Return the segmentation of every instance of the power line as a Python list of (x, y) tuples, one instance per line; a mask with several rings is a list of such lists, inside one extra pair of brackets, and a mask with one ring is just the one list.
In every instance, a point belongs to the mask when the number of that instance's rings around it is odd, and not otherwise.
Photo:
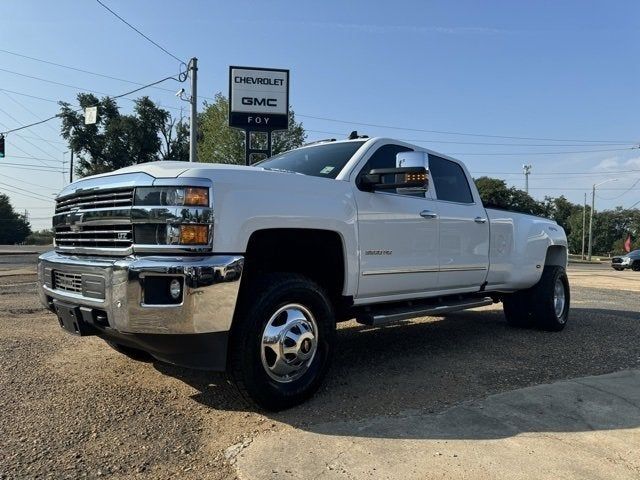
[(4, 186), (3, 189), (8, 191), (8, 192), (13, 194), (20, 195), (37, 200), (50, 202), (54, 199), (52, 198), (40, 197), (18, 191), (13, 190), (6, 186)]
[(580, 153), (596, 153), (601, 152), (624, 151), (637, 149), (639, 147), (631, 147), (629, 148), (607, 149), (573, 151), (551, 152), (496, 152), (491, 153), (479, 152), (457, 152), (447, 154), (449, 155), (463, 155), (486, 156), (521, 156), (526, 155), (530, 156), (541, 155), (558, 155)]
[(24, 93), (25, 92), (20, 92), (3, 88), (0, 88), (0, 91), (12, 93), (13, 94), (22, 96), (43, 101), (45, 101), (58, 104), (60, 100), (51, 99)]
[[(617, 174), (624, 173), (640, 173), (640, 169), (632, 169), (628, 170), (611, 170), (599, 172), (557, 172), (553, 171), (540, 174), (541, 173), (532, 174), (535, 178), (550, 177), (555, 177), (559, 175), (586, 176), (604, 176)], [(474, 173), (486, 174), (501, 175), (516, 175), (521, 176), (523, 172), (506, 172), (484, 171), (475, 171), (474, 169)]]
[[(32, 152), (29, 152), (24, 149), (18, 145), (12, 142), (8, 142), (6, 143), (11, 145), (13, 149), (16, 149), (21, 152), (30, 157), (31, 153)], [(41, 164), (46, 166), (45, 161), (44, 159), (34, 157), (34, 159), (38, 160)], [(0, 122), (0, 123), (4, 128), (8, 128), (5, 123)], [(28, 143), (30, 141), (26, 140), (24, 140)], [(47, 159), (47, 161), (51, 161), (49, 160)]]
[(332, 122), (371, 127), (407, 131), (411, 131), (451, 135), (482, 137), (493, 138), (501, 138), (519, 140), (530, 140), (543, 141), (566, 142), (601, 143), (632, 144), (637, 144), (637, 141), (609, 140), (589, 140), (567, 139), (561, 139), (534, 137), (526, 137), (512, 136), (496, 135), (449, 131), (430, 130), (424, 129), (411, 128), (377, 124), (335, 119), (331, 118), (300, 114), (295, 114), (300, 117)]
[[(144, 85), (143, 83), (109, 75), (95, 72), (75, 67), (54, 62), (30, 56), (10, 51), (4, 49), (0, 49), (1, 52), (35, 61), (71, 70), (104, 78), (137, 85)], [(175, 93), (173, 90), (161, 87), (153, 87), (153, 88), (171, 93)]]
[(98, 3), (113, 15), (148, 41), (168, 55), (172, 57), (180, 63), (184, 63), (184, 61), (179, 58), (154, 41), (115, 12), (106, 5), (100, 0), (96, 0)]
[[(44, 78), (26, 74), (2, 68), (0, 68), (0, 71), (40, 81), (81, 91), (110, 97), (113, 98), (120, 98), (143, 89), (146, 88), (155, 86), (155, 84), (141, 86), (140, 88), (119, 96), (113, 97), (107, 93), (64, 83), (51, 80)], [(42, 100), (58, 102), (53, 100), (47, 99), (40, 97), (31, 96), (33, 98), (38, 98)], [(175, 107), (166, 106), (165, 108), (180, 110)], [(17, 93), (17, 92), (5, 89), (0, 89), (13, 93)], [(136, 99), (126, 99), (135, 103)], [(174, 78), (176, 81), (180, 81), (178, 79)], [(29, 95), (22, 94), (29, 97)]]
[[(597, 197), (604, 200), (613, 200), (617, 199), (621, 197), (633, 189), (639, 182), (640, 184), (640, 178), (638, 178), (631, 186), (622, 193), (616, 196), (612, 197), (603, 197), (599, 195), (596, 194)], [(598, 189), (601, 190), (603, 189)]]
[[(35, 113), (25, 105), (21, 102), (16, 99), (6, 91), (2, 91), (3, 94), (13, 102), (20, 106), (23, 109), (36, 118), (39, 118), (39, 115)], [(57, 134), (58, 133), (54, 128), (49, 125), (45, 125), (47, 128)], [(35, 133), (33, 135), (37, 135), (40, 140), (44, 140), (39, 134)], [(63, 151), (58, 149), (59, 153)]]
[[(49, 172), (58, 172), (63, 173), (67, 171), (66, 169), (53, 167), (51, 166), (37, 164), (33, 164), (15, 163), (1, 161), (0, 166), (7, 166), (15, 168), (22, 168), (26, 170), (42, 171)], [(28, 167), (36, 167), (34, 168), (26, 168)]]
[[(592, 186), (586, 186), (584, 187), (530, 187), (530, 190), (571, 190), (586, 191), (591, 190)], [(610, 188), (598, 188), (598, 190), (616, 191), (625, 190), (622, 188), (608, 187)], [(602, 197), (599, 197), (603, 199), (608, 200)]]
[[(374, 124), (362, 123), (300, 114), (296, 114), (301, 117), (349, 124), (408, 131), (453, 135), (469, 136), (518, 140), (546, 141), (561, 142), (582, 142), (578, 144), (569, 144), (565, 145), (553, 144), (529, 144), (507, 143), (471, 142), (421, 139), (408, 139), (398, 138), (398, 140), (417, 143), (463, 144), (474, 145), (538, 147), (547, 146), (567, 147), (582, 146), (609, 146), (624, 145), (635, 146), (628, 149), (637, 148), (637, 141), (607, 140), (586, 140), (507, 136), (443, 131), (420, 129)], [(454, 153), (451, 155), (525, 155), (548, 154), (583, 153), (628, 150), (626, 149), (610, 149), (602, 150), (556, 152), (490, 153)], [(34, 79), (91, 93), (110, 96), (106, 93), (88, 89), (4, 69), (0, 68), (1, 71)], [(56, 100), (35, 96), (2, 88), (0, 90), (45, 101), (57, 103)], [(334, 132), (319, 130), (306, 129), (306, 131), (333, 135), (343, 135), (343, 132)], [(178, 108), (169, 106), (160, 107), (178, 110)], [(201, 96), (201, 98), (215, 100), (211, 97)], [(130, 83), (139, 84), (138, 82), (127, 81)], [(150, 87), (146, 85), (140, 89)], [(167, 91), (171, 89), (162, 89)], [(136, 101), (131, 99), (127, 100)]]
[[(117, 95), (113, 96), (107, 95), (112, 99), (116, 99), (124, 97), (131, 94), (135, 93), (144, 89), (158, 84), (171, 79), (178, 81), (174, 76), (169, 76), (159, 80), (137, 88), (133, 90)], [(0, 134), (4, 135), (35, 126), (44, 123), (53, 119), (61, 117), (62, 116), (61, 112), (51, 117), (44, 119), (43, 120), (2, 132)], [(81, 108), (75, 111), (79, 111), (83, 109)]]
[[(19, 155), (11, 155), (6, 158), (11, 159), (18, 159), (37, 160), (43, 162), (56, 162), (59, 164), (63, 162), (63, 160), (49, 159), (39, 157), (35, 157), (27, 155), (23, 156)], [(0, 164), (4, 164), (4, 162), (0, 162)], [(12, 145), (16, 148), (18, 146)], [(47, 166), (48, 168), (48, 165), (44, 165), (42, 166)], [(54, 168), (56, 167), (52, 167), (50, 168)]]
[[(397, 138), (397, 140), (415, 143), (433, 143), (446, 144), (473, 145), (496, 146), (507, 146), (530, 147), (564, 147), (597, 146), (609, 146), (622, 145), (635, 146), (635, 143), (607, 143), (595, 144), (593, 143), (567, 144), (560, 145), (556, 144), (542, 144), (512, 143), (475, 142), (456, 141), (448, 140), (416, 139)], [(319, 133), (333, 135), (344, 135), (344, 132), (336, 132), (306, 129), (304, 130), (307, 132)]]
[[(24, 105), (20, 102), (12, 97), (6, 92), (1, 92), (11, 100), (16, 103), (33, 116), (33, 117), (38, 118), (39, 116), (29, 109)], [(49, 153), (34, 144), (27, 139), (21, 136), (19, 136), (23, 141), (30, 144), (45, 154), (50, 155)], [(33, 135), (38, 139), (47, 143), (50, 143), (46, 140), (36, 132), (33, 132)], [(56, 146), (50, 144), (49, 147), (55, 150), (60, 153), (63, 153), (63, 150)], [(57, 133), (55, 129), (48, 124), (43, 124), (55, 133)], [(15, 118), (10, 116), (14, 121), (18, 121)]]
[(48, 200), (51, 198), (46, 195), (35, 192), (28, 190), (12, 185), (0, 182), (0, 185), (2, 185), (6, 187), (9, 187), (16, 190), (28, 193), (31, 195), (38, 196)]
[(24, 139), (32, 139), (39, 140), (52, 144), (56, 144), (67, 145), (66, 142), (61, 141), (57, 140), (47, 139), (40, 137), (17, 134), (14, 134), (16, 137)]

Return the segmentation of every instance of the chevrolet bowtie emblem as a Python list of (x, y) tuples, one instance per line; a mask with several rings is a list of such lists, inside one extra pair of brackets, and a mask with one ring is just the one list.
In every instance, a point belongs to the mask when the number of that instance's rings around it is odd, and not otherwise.
[(72, 232), (78, 232), (81, 230), (81, 226), (78, 224), (81, 224), (83, 219), (83, 213), (80, 213), (76, 210), (69, 212), (67, 218), (67, 222)]

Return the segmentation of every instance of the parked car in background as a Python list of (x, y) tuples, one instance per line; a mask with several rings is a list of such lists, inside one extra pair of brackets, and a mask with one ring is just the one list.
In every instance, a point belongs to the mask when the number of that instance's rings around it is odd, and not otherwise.
[(612, 258), (612, 266), (615, 270), (620, 271), (629, 268), (634, 271), (640, 271), (640, 249), (629, 252), (627, 255), (616, 256)]

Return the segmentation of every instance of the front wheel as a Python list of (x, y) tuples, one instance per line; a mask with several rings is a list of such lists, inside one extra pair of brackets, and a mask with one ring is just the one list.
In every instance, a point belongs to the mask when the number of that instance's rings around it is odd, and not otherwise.
[(634, 271), (640, 271), (640, 261), (637, 261), (633, 263), (631, 268), (633, 272)]
[(300, 275), (283, 273), (266, 275), (251, 284), (243, 296), (249, 305), (239, 312), (234, 322), (229, 347), (229, 377), (243, 395), (265, 409), (275, 411), (286, 409), (303, 402), (318, 389), (328, 369), (333, 352), (335, 324), (331, 303), (323, 289), (311, 280)]

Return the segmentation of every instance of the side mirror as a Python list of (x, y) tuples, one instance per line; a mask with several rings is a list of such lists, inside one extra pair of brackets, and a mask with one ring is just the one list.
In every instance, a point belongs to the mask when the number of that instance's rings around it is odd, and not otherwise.
[(421, 167), (426, 168), (428, 163), (428, 155), (423, 152), (409, 151), (407, 152), (401, 152), (396, 155), (396, 167), (400, 168), (403, 167)]
[(426, 167), (428, 157), (426, 153), (422, 152), (408, 151), (410, 152), (401, 152), (396, 155), (396, 168), (374, 169), (370, 171), (361, 178), (361, 187), (367, 191), (391, 189), (403, 189), (403, 193), (420, 192), (426, 192), (428, 184), (428, 171)]
[(426, 191), (427, 187), (427, 169), (423, 166), (421, 167), (405, 167), (395, 168), (373, 169), (363, 176), (361, 180), (361, 186), (367, 191), (391, 189), (410, 189), (414, 191)]

